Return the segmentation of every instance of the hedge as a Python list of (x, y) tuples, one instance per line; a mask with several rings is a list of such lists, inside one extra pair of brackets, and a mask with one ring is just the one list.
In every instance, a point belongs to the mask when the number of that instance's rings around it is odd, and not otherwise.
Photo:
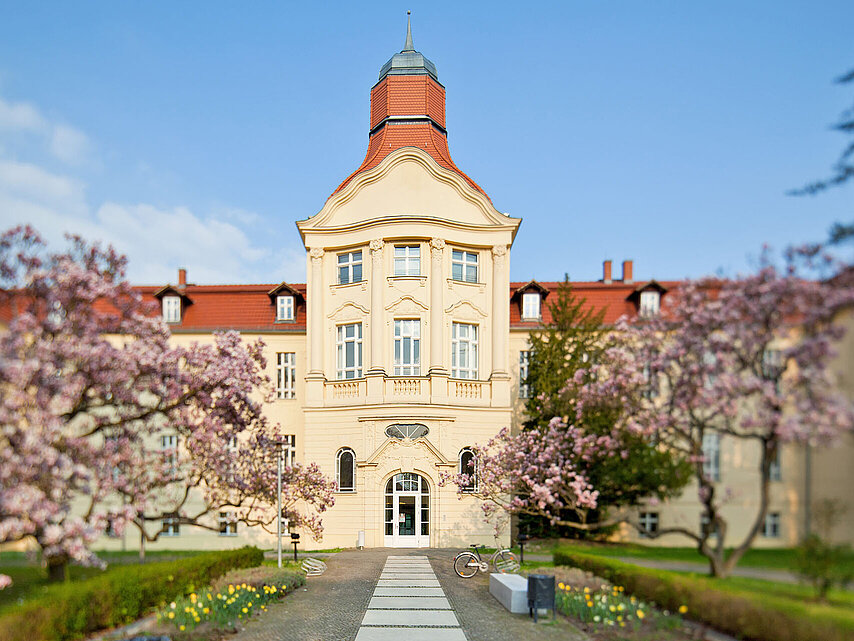
[(687, 605), (689, 618), (741, 639), (753, 641), (850, 641), (854, 636), (854, 618), (817, 605), (782, 597), (730, 588), (725, 585), (715, 585), (715, 579), (686, 575), (668, 571), (652, 569), (597, 556), (581, 553), (568, 548), (559, 548), (554, 551), (555, 565), (569, 565), (589, 571), (617, 585), (623, 586), (626, 591), (640, 598), (652, 601), (661, 607), (675, 611), (682, 605)]
[(49, 586), (44, 594), (0, 615), (0, 638), (4, 641), (62, 641), (79, 638), (91, 632), (132, 622), (144, 615), (150, 610), (195, 588), (206, 585), (231, 569), (257, 566), (263, 562), (263, 552), (255, 547), (246, 547), (235, 550), (209, 553), (180, 560), (112, 568), (100, 576), (81, 581)]

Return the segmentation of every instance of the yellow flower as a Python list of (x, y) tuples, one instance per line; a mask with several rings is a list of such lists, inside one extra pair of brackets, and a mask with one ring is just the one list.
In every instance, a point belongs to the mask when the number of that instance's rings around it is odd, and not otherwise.
[(644, 612), (641, 610), (637, 610), (637, 612), (636, 613), (639, 619), (643, 619), (645, 616)]
[(197, 599), (197, 595), (195, 593), (191, 593), (190, 596), (190, 598), (191, 602), (195, 603)]
[(585, 585), (584, 589), (584, 593), (586, 594), (590, 592), (590, 591), (589, 587), (586, 587)]
[(183, 624), (179, 626), (179, 630), (183, 631), (185, 630), (185, 626)]
[(243, 607), (242, 610), (243, 613), (247, 613), (248, 611), (246, 607)]
[(170, 611), (167, 616), (168, 616), (169, 619), (174, 619), (175, 615), (174, 612), (172, 612)]
[(679, 609), (678, 610), (680, 614), (685, 614), (688, 610), (687, 606), (685, 605), (680, 605)]
[(229, 585), (228, 588), (228, 593), (230, 594), (234, 594), (235, 589), (233, 585)]
[(623, 611), (625, 607), (623, 604), (619, 604), (617, 607), (617, 608), (619, 611)]
[(614, 605), (612, 605), (608, 607), (610, 612), (615, 612), (616, 610), (615, 606)]
[(210, 611), (211, 610), (207, 607), (203, 608), (203, 614), (208, 614)]
[(566, 587), (564, 583), (563, 582), (559, 582), (558, 586), (560, 590), (565, 590)]
[(587, 607), (593, 607), (593, 603), (589, 601), (587, 603)]

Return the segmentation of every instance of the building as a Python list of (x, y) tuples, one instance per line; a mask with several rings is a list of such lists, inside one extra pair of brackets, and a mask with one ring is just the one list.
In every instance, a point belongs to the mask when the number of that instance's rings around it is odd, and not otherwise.
[[(485, 191), (451, 160), (445, 124), (445, 91), (434, 64), (415, 49), (408, 31), (404, 48), (383, 65), (371, 93), (368, 151), (361, 165), (334, 190), (318, 213), (296, 224), (306, 249), (307, 283), (193, 286), (182, 269), (175, 285), (139, 288), (145, 295), (158, 299), (177, 342), (207, 340), (214, 330), (237, 329), (249, 340), (263, 337), (277, 398), (266, 408), (270, 419), (282, 425), (289, 444), (289, 460), (314, 461), (339, 484), (335, 507), (324, 516), (324, 541), (307, 541), (307, 547), (441, 547), (493, 542), (493, 528), (483, 520), (477, 500), (440, 485), (442, 474), (458, 471), (471, 459), (471, 446), (489, 439), (504, 427), (519, 427), (527, 391), (519, 382), (524, 378), (530, 332), (549, 320), (547, 301), (557, 282), (509, 282), (509, 254), (522, 220), (498, 211)], [(826, 477), (807, 491), (806, 453), (793, 447), (782, 454), (766, 534), (756, 545), (792, 545), (802, 536), (808, 504), (802, 497), (820, 491), (840, 494), (849, 505), (853, 467), (837, 463), (832, 470), (810, 463)], [(601, 281), (573, 283), (591, 306), (606, 309), (606, 323), (627, 314), (654, 313), (676, 282), (635, 282), (632, 261), (623, 261), (620, 278), (613, 278), (611, 261), (605, 261)], [(739, 443), (709, 443), (709, 455), (719, 475), (745, 491), (733, 505), (734, 536), (739, 536), (739, 511), (749, 512), (756, 480)], [(153, 548), (202, 548), (247, 543), (272, 544), (265, 533), (225, 526), (220, 533), (173, 528)], [(674, 523), (697, 524), (701, 510), (689, 487), (682, 498), (663, 506), (641, 508), (641, 519), (652, 528)], [(853, 339), (849, 337), (841, 367), (850, 369)], [(830, 454), (851, 462), (851, 448)], [(660, 539), (655, 543), (688, 545), (688, 540)], [(506, 529), (498, 539), (505, 544), (510, 536)]]

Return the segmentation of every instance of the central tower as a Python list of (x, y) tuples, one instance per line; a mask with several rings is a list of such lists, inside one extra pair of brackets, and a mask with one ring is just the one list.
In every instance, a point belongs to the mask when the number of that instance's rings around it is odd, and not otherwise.
[(366, 546), (444, 546), (493, 541), (492, 527), (483, 522), (478, 502), (471, 496), (458, 501), (454, 489), (439, 485), (443, 473), (460, 469), (461, 459), (470, 460), (472, 444), (485, 442), (511, 423), (510, 377), (508, 373), (509, 329), (509, 250), (521, 221), (497, 211), (482, 189), (454, 164), (448, 151), (444, 91), (434, 63), (415, 50), (409, 25), (405, 45), (382, 66), (377, 83), (371, 89), (368, 151), (362, 164), (334, 191), (318, 214), (297, 223), (307, 251), (308, 353), (304, 415), (306, 460), (314, 461), (340, 484), (335, 505), (325, 517), (324, 545), (355, 546), (363, 533)]

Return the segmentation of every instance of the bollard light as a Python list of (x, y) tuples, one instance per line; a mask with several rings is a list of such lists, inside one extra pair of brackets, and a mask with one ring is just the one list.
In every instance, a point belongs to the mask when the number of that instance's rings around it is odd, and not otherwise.
[(527, 533), (519, 533), (517, 536), (517, 541), (520, 547), (520, 564), (524, 563), (524, 547), (526, 542), (529, 541), (530, 537)]
[(297, 563), (297, 548), (299, 541), (300, 537), (299, 533), (292, 532), (290, 536), (294, 547), (294, 562)]

